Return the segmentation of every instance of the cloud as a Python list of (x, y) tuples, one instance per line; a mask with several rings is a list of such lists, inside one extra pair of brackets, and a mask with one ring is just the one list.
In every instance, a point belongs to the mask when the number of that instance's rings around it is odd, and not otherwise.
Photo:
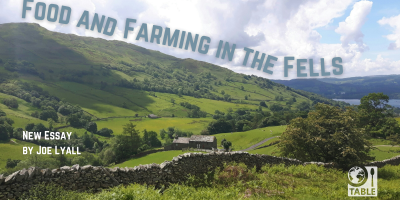
[(344, 22), (340, 22), (338, 28), (334, 31), (341, 35), (340, 39), (344, 48), (348, 47), (350, 42), (354, 41), (358, 46), (360, 51), (364, 51), (368, 47), (363, 43), (363, 39), (364, 35), (361, 31), (361, 27), (365, 24), (366, 18), (370, 11), (373, 3), (370, 1), (360, 1), (356, 3), (355, 3), (351, 12)]
[(388, 25), (393, 28), (393, 33), (385, 36), (387, 39), (394, 42), (389, 45), (388, 49), (391, 50), (399, 49), (400, 47), (400, 15), (396, 15), (398, 16), (389, 17), (389, 18), (384, 17), (380, 20), (377, 22), (381, 25)]

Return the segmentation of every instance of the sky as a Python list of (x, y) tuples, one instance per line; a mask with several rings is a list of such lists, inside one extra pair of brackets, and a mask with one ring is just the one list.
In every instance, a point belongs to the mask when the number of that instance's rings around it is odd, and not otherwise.
[[(234, 0), (227, 1), (217, 0), (98, 0), (42, 0), (26, 3), (33, 9), (26, 12), (26, 17), (22, 18), (23, 4), (24, 0), (0, 0), (0, 24), (22, 22), (37, 23), (51, 31), (90, 37), (102, 38), (108, 40), (120, 40), (180, 58), (190, 58), (215, 64), (232, 70), (239, 73), (252, 74), (270, 79), (292, 79), (297, 78), (297, 61), (289, 61), (289, 64), (295, 66), (289, 72), (288, 77), (284, 77), (283, 57), (291, 56), (297, 59), (313, 59), (313, 70), (321, 76), (321, 66), (320, 59), (324, 58), (325, 71), (330, 72), (330, 77), (338, 78), (377, 75), (400, 74), (400, 34), (400, 0), (381, 0), (377, 1), (357, 0)], [(211, 40), (207, 54), (181, 49), (135, 39), (143, 22), (148, 25), (148, 32), (150, 36), (153, 25), (170, 28), (172, 32), (177, 29), (201, 36), (209, 36)], [(89, 22), (93, 19), (95, 13), (116, 19), (118, 24), (113, 35), (109, 36), (77, 26), (79, 19), (85, 10), (89, 12)], [(35, 7), (38, 2), (43, 2), (47, 5), (69, 6), (72, 10), (69, 24), (35, 19)], [(271, 69), (274, 74), (269, 74), (250, 67), (256, 50), (261, 58), (261, 53), (277, 57), (278, 61), (271, 61), (274, 65)], [(218, 44), (220, 40), (237, 46), (232, 60), (216, 58)], [(331, 64), (334, 57), (342, 57), (343, 74), (334, 76)], [(125, 22), (127, 18), (136, 19), (136, 23), (130, 24), (134, 29), (125, 40), (124, 36)], [(253, 49), (254, 53), (250, 55), (246, 66), (242, 65), (245, 55), (244, 47)], [(303, 72), (310, 78), (309, 61), (301, 64), (306, 68)]]

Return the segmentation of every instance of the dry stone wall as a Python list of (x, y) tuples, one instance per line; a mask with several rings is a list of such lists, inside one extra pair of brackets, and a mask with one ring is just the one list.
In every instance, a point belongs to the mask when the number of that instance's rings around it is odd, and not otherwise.
[[(17, 199), (24, 192), (28, 190), (33, 186), (42, 183), (54, 183), (64, 187), (65, 189), (77, 191), (91, 191), (95, 192), (122, 184), (138, 183), (158, 186), (167, 185), (173, 183), (180, 183), (186, 180), (188, 175), (200, 175), (205, 173), (218, 167), (223, 167), (223, 164), (231, 162), (244, 163), (251, 168), (255, 166), (259, 169), (266, 164), (278, 164), (283, 163), (286, 165), (302, 165), (315, 164), (330, 168), (336, 167), (331, 163), (300, 162), (299, 160), (272, 156), (267, 155), (251, 154), (244, 152), (229, 152), (225, 153), (219, 152), (214, 152), (209, 154), (195, 153), (186, 153), (172, 159), (172, 161), (167, 161), (159, 165), (157, 164), (142, 165), (131, 168), (115, 168), (111, 169), (97, 166), (83, 166), (75, 165), (71, 167), (67, 166), (52, 170), (32, 167), (18, 171), (6, 177), (0, 174), (0, 200), (7, 199)], [(391, 159), (379, 162), (372, 162), (367, 165), (382, 167), (387, 164), (400, 165), (400, 155)]]

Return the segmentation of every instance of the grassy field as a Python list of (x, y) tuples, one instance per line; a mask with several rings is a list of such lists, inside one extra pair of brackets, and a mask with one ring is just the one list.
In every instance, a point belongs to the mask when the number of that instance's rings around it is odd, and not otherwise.
[(220, 141), (225, 138), (227, 140), (231, 142), (232, 142), (232, 147), (234, 151), (237, 151), (245, 149), (267, 138), (268, 138), (280, 135), (285, 131), (286, 127), (287, 126), (276, 126), (272, 127), (268, 127), (256, 129), (244, 132), (224, 133), (213, 135), (217, 137), (218, 146), (220, 145)]
[[(118, 118), (114, 119), (109, 119), (106, 121), (97, 121), (98, 129), (105, 128), (103, 127), (109, 128), (113, 130), (115, 135), (122, 134), (123, 130), (123, 126), (128, 123), (131, 122), (136, 125), (136, 129), (142, 131), (145, 129), (149, 131), (154, 131), (159, 133), (160, 129), (166, 129), (169, 127), (174, 127), (184, 131), (190, 131), (196, 134), (200, 134), (201, 130), (207, 127), (208, 123), (213, 120), (210, 118), (160, 118), (156, 119), (142, 118)], [(131, 120), (142, 120), (140, 121), (129, 121)]]
[(380, 145), (390, 145), (391, 141), (390, 140), (380, 139), (374, 138), (369, 139), (367, 140), (372, 143), (373, 146)]
[(387, 159), (389, 159), (396, 156), (400, 155), (400, 147), (384, 146), (377, 146), (375, 150), (372, 150), (372, 156), (375, 156), (375, 160), (377, 161), (381, 161)]
[(0, 143), (0, 168), (5, 168), (6, 163), (7, 159), (22, 160), (28, 156), (29, 155), (23, 155), (23, 147), (33, 147), (35, 148), (31, 151), (34, 152), (38, 151), (38, 145), (32, 143), (21, 141), (14, 139), (12, 139), (12, 141), (4, 143)]
[(399, 117), (397, 118), (396, 119), (400, 124), (400, 117)]
[(154, 163), (159, 164), (163, 163), (165, 161), (170, 161), (175, 157), (182, 154), (187, 153), (180, 150), (174, 150), (170, 151), (167, 151), (159, 152), (147, 155), (142, 157), (136, 158), (131, 159), (122, 163), (116, 165), (111, 167), (134, 167), (140, 165), (150, 164)]
[(253, 154), (261, 154), (277, 156), (278, 154), (278, 149), (277, 145), (274, 145), (264, 148), (247, 151), (250, 153)]

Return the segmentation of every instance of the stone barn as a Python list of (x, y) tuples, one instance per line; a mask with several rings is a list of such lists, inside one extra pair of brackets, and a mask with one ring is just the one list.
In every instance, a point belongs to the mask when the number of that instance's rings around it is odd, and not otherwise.
[(199, 135), (192, 135), (189, 141), (189, 147), (192, 148), (204, 149), (208, 149), (212, 150), (213, 148), (216, 149), (217, 149), (217, 140), (215, 136)]
[(190, 138), (186, 137), (179, 137), (175, 139), (174, 139), (172, 144), (171, 147), (172, 150), (182, 150), (184, 148), (188, 148), (189, 146), (189, 142)]
[(179, 137), (175, 139), (174, 140), (171, 146), (171, 150), (182, 150), (182, 148), (188, 148), (207, 149), (211, 150), (214, 149), (212, 148), (217, 149), (217, 140), (215, 136), (197, 135), (192, 135), (190, 138), (186, 137)]
[(149, 118), (153, 119), (160, 118), (159, 116), (153, 114), (149, 114), (148, 117)]

